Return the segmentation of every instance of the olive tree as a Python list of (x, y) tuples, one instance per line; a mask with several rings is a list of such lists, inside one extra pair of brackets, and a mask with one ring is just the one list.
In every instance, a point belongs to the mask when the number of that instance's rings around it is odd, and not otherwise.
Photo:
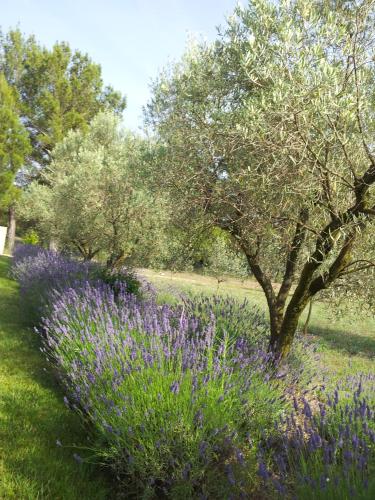
[(312, 297), (357, 272), (367, 273), (374, 265), (364, 241), (373, 237), (375, 212), (375, 157), (374, 140), (375, 116), (374, 55), (375, 13), (373, 0), (344, 1), (340, 0), (252, 0), (246, 8), (238, 7), (213, 44), (194, 44), (180, 62), (164, 71), (153, 85), (153, 97), (147, 109), (147, 123), (152, 127), (164, 150), (164, 159), (159, 169), (175, 204), (175, 214), (201, 221), (202, 227), (216, 226), (228, 232), (233, 242), (244, 254), (253, 275), (260, 284), (267, 299), (270, 318), (270, 348), (281, 357), (289, 352), (301, 314)]
[(135, 254), (149, 256), (158, 250), (158, 232), (163, 220), (160, 205), (143, 185), (140, 165), (140, 139), (122, 131), (119, 126), (119, 118), (107, 111), (98, 114), (91, 123), (87, 133), (80, 131), (71, 131), (63, 141), (57, 145), (53, 152), (51, 165), (43, 171), (43, 184), (35, 182), (29, 186), (21, 202), (20, 210), (23, 218), (34, 220), (42, 233), (54, 238), (61, 247), (74, 247), (86, 260), (90, 260), (100, 253), (106, 255), (108, 267), (113, 268), (132, 258)]

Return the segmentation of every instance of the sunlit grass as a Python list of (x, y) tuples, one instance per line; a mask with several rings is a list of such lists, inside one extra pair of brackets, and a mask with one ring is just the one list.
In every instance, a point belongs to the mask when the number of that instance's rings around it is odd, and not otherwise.
[[(6, 257), (0, 257), (0, 447), (0, 499), (103, 499), (109, 497), (109, 483), (101, 472), (76, 463), (73, 458), (74, 446), (85, 446), (85, 433), (80, 424), (77, 416), (67, 410), (63, 402), (63, 396), (52, 374), (45, 370), (50, 369), (39, 350), (38, 339), (31, 330), (23, 325), (22, 311), (18, 307), (18, 292), (16, 283), (8, 279), (7, 275), (10, 259)], [(63, 448), (56, 446), (56, 440), (61, 440)]]
[[(337, 317), (326, 303), (314, 303), (309, 329), (309, 334), (313, 340), (317, 342), (320, 354), (320, 367), (322, 374), (325, 370), (330, 378), (334, 379), (360, 371), (375, 372), (375, 320), (370, 318), (361, 318), (355, 313)], [(266, 303), (263, 293), (258, 284), (250, 280), (241, 281), (229, 277), (220, 284), (216, 278), (192, 273), (172, 273), (168, 271), (159, 272), (143, 269), (139, 272), (156, 285), (160, 292), (162, 300), (173, 300), (173, 294), (177, 291), (192, 293), (204, 293), (211, 294), (216, 293), (233, 296), (242, 300), (246, 298), (251, 302), (266, 311)], [(306, 311), (302, 317), (301, 324), (303, 324), (306, 316)]]

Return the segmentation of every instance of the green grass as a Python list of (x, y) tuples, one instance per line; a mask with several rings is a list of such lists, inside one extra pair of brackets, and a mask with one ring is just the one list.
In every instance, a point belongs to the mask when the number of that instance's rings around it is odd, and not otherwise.
[[(359, 317), (354, 313), (339, 317), (332, 312), (326, 303), (315, 302), (309, 328), (309, 333), (313, 341), (317, 342), (320, 355), (320, 360), (318, 368), (319, 373), (327, 372), (331, 380), (360, 371), (367, 372), (375, 372), (375, 322), (373, 318)], [(161, 292), (161, 300), (173, 300), (172, 295), (177, 291), (197, 293), (216, 293), (234, 296), (241, 300), (246, 298), (252, 303), (266, 311), (266, 303), (263, 293), (258, 284), (251, 280), (242, 281), (230, 278), (219, 284), (215, 278), (191, 273), (172, 273), (168, 271), (160, 272), (143, 269), (139, 272), (156, 285)], [(301, 323), (303, 323), (306, 313), (303, 314)]]
[[(80, 424), (77, 416), (67, 410), (63, 402), (63, 395), (57, 384), (48, 364), (39, 350), (39, 340), (35, 334), (23, 325), (22, 314), (18, 304), (18, 292), (16, 283), (7, 277), (10, 259), (0, 256), (0, 499), (64, 499), (104, 499), (109, 497), (110, 484), (100, 470), (90, 466), (77, 464), (73, 458), (74, 446), (85, 446), (85, 433)], [(60, 440), (63, 444), (62, 448), (56, 446), (56, 440)]]

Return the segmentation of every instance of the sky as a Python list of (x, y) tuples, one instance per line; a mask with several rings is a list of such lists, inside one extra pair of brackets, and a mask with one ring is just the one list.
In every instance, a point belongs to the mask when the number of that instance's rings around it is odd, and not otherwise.
[(120, 90), (127, 98), (127, 108), (124, 114), (124, 123), (126, 127), (136, 131), (142, 126), (142, 108), (150, 98), (149, 83), (169, 61), (178, 59), (183, 53), (190, 35), (213, 41), (216, 35), (216, 27), (225, 23), (225, 18), (232, 13), (238, 0), (82, 0), (0, 0), (0, 27), (4, 31), (18, 26), (25, 35), (34, 34), (41, 44), (50, 47), (57, 41), (67, 41), (72, 48), (88, 53), (91, 58), (102, 66), (102, 73), (105, 84), (111, 84), (116, 90)]

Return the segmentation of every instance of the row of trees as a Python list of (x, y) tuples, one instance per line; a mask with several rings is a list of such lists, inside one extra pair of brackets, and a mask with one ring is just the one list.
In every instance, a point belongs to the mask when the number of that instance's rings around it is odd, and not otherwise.
[(0, 146), (0, 198), (1, 208), (9, 210), (10, 241), (8, 246), (12, 247), (15, 225), (15, 203), (18, 193), (13, 181), (18, 171), (18, 185), (28, 183), (31, 178), (38, 177), (40, 171), (50, 163), (52, 151), (56, 144), (64, 138), (69, 130), (85, 130), (90, 122), (99, 111), (108, 109), (117, 114), (121, 113), (125, 106), (125, 99), (111, 87), (104, 86), (101, 75), (101, 68), (85, 54), (71, 49), (67, 43), (56, 43), (50, 50), (39, 44), (33, 36), (25, 38), (19, 30), (12, 30), (7, 33), (0, 33), (0, 111), (1, 115)]
[[(1, 146), (0, 195), (1, 201), (0, 210), (9, 212), (8, 245), (11, 251), (14, 243), (16, 206), (23, 220), (36, 229), (42, 241), (69, 250), (77, 250), (86, 260), (99, 256), (108, 258), (108, 265), (115, 266), (124, 261), (172, 267), (178, 269), (208, 263), (215, 269), (215, 243), (219, 246), (222, 242), (210, 236), (187, 235), (175, 226), (167, 238), (161, 228), (166, 226), (165, 222), (168, 212), (165, 202), (165, 194), (153, 184), (146, 170), (158, 152), (154, 144), (120, 131), (120, 119), (126, 100), (110, 87), (103, 87), (100, 67), (79, 51), (72, 51), (67, 43), (56, 43), (51, 50), (40, 45), (33, 36), (25, 38), (18, 29), (8, 33), (0, 35), (0, 78)], [(18, 200), (22, 191), (22, 187), (25, 191), (22, 200)]]
[[(166, 69), (153, 84), (153, 97), (145, 112), (149, 135), (143, 139), (122, 131), (118, 117), (125, 102), (116, 92), (101, 85), (100, 68), (79, 53), (72, 54), (67, 44), (57, 44), (51, 52), (41, 48), (33, 39), (25, 40), (15, 31), (2, 40), (4, 84), (13, 89), (15, 110), (20, 118), (18, 135), (26, 138), (23, 179), (34, 177), (19, 205), (22, 216), (32, 222), (44, 238), (53, 238), (62, 247), (79, 252), (86, 259), (104, 257), (109, 267), (121, 266), (124, 261), (151, 264), (158, 261), (175, 268), (192, 259), (199, 264), (217, 247), (216, 264), (249, 271), (260, 284), (267, 300), (270, 319), (270, 349), (282, 356), (288, 355), (302, 311), (313, 298), (331, 293), (352, 296), (364, 291), (367, 302), (374, 298), (375, 159), (374, 142), (375, 81), (374, 66), (375, 0), (344, 1), (340, 0), (252, 0), (246, 8), (238, 7), (213, 44), (193, 44), (180, 62)], [(24, 56), (22, 70), (16, 72), (19, 49)]]
[(111, 112), (101, 112), (92, 121), (86, 131), (78, 130), (69, 132), (64, 140), (57, 144), (52, 153), (50, 163), (25, 190), (18, 204), (18, 215), (36, 230), (39, 238), (44, 242), (53, 241), (61, 249), (77, 253), (86, 261), (95, 258), (106, 259), (108, 267), (112, 269), (124, 265), (155, 266), (173, 270), (193, 268), (200, 271), (208, 267), (211, 273), (221, 277), (225, 274), (247, 277), (247, 264), (232, 251), (225, 234), (218, 229), (203, 234), (194, 229), (177, 227), (172, 217), (173, 205), (168, 198), (168, 193), (155, 182), (155, 178), (150, 171), (150, 164), (156, 164), (158, 146), (121, 129), (120, 119)]

